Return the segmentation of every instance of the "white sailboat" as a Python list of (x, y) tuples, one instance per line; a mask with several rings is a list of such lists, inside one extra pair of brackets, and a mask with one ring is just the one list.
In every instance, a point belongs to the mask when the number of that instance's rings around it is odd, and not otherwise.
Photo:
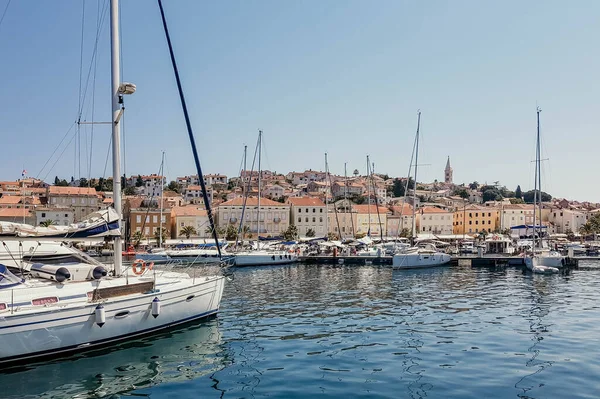
[[(537, 238), (537, 213), (539, 207), (541, 219), (541, 159), (540, 136), (540, 116), (541, 110), (538, 106), (537, 111), (537, 122), (536, 149), (534, 193), (534, 208), (533, 231), (533, 240), (532, 251), (524, 257), (524, 262), (527, 269), (535, 273), (546, 274), (559, 273), (559, 269), (565, 265), (565, 258), (556, 252), (541, 248), (541, 238)], [(539, 193), (539, 202), (538, 199), (538, 191)]]
[[(451, 255), (440, 252), (430, 243), (427, 247), (423, 248), (415, 247), (407, 249), (403, 252), (394, 254), (392, 258), (392, 267), (395, 269), (408, 269), (415, 268), (436, 267), (441, 265), (448, 264), (451, 260)], [(418, 121), (415, 139), (415, 161), (414, 165), (415, 169), (414, 178), (415, 187), (413, 188), (412, 225), (412, 230), (413, 244), (416, 237), (416, 186), (417, 178), (418, 150), (421, 112), (418, 110)], [(410, 167), (409, 170), (409, 176), (406, 178), (410, 180)]]
[[(4, 365), (84, 350), (139, 336), (212, 315), (218, 312), (225, 279), (222, 275), (197, 276), (168, 271), (150, 270), (143, 265), (122, 269), (121, 236), (116, 236), (115, 244), (114, 268), (109, 276), (95, 265), (72, 264), (40, 264), (37, 273), (15, 270), (0, 264), (0, 364)], [(135, 92), (135, 85), (120, 82), (119, 39), (119, 11), (118, 0), (110, 0), (111, 18), (112, 98), (113, 187), (115, 210), (121, 220), (120, 125), (123, 95)]]
[[(288, 264), (293, 263), (298, 261), (298, 255), (294, 252), (261, 248), (260, 247), (261, 217), (261, 177), (262, 173), (261, 166), (261, 160), (262, 132), (260, 129), (257, 144), (258, 158), (258, 188), (257, 211), (257, 234), (256, 249), (245, 251), (239, 251), (234, 254), (234, 262), (236, 266), (262, 266)], [(240, 224), (244, 223), (241, 220)]]

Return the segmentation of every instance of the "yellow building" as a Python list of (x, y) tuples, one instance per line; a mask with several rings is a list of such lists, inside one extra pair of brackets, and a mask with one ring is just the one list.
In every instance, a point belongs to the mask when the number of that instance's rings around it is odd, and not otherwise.
[(489, 232), (497, 231), (498, 227), (499, 213), (497, 209), (488, 207), (484, 207), (476, 205), (469, 205), (455, 211), (453, 215), (453, 234), (478, 233), (484, 231)]

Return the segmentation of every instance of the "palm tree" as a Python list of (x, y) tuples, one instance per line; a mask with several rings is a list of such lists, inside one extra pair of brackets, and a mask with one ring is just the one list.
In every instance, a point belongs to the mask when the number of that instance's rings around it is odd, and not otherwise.
[(143, 238), (143, 235), (141, 231), (137, 231), (133, 234), (132, 239), (133, 243), (136, 248), (138, 247), (140, 243)]
[(246, 225), (244, 225), (241, 232), (242, 232), (242, 239), (245, 239), (248, 234), (249, 236), (250, 231), (250, 227)]
[(187, 240), (188, 239), (193, 235), (197, 235), (197, 233), (196, 229), (192, 226), (185, 226), (180, 230), (179, 234), (182, 235), (186, 236)]
[(41, 222), (40, 221), (40, 226), (44, 227), (48, 227), (52, 225), (55, 225), (55, 222), (53, 220), (49, 219)]

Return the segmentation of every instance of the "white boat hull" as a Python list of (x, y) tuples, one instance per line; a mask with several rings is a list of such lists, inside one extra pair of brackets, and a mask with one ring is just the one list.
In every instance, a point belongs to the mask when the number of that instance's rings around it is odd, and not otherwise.
[(272, 252), (257, 251), (255, 252), (247, 252), (235, 254), (235, 266), (259, 266), (278, 265), (294, 263), (298, 261), (298, 257), (295, 253), (291, 253), (282, 251)]
[[(550, 256), (545, 257), (543, 256), (526, 256), (524, 260), (525, 265), (528, 269), (534, 273), (543, 274), (553, 274), (559, 272), (559, 267), (563, 267), (562, 266), (560, 260), (565, 258)], [(558, 267), (552, 265), (557, 264), (557, 260), (560, 266)]]
[[(33, 289), (40, 290), (40, 296), (61, 296), (59, 303), (34, 307), (19, 303), (18, 290), (5, 289), (0, 294), (0, 302), (8, 305), (6, 310), (0, 312), (0, 340), (4, 343), (0, 348), (0, 364), (18, 362), (64, 353), (70, 353), (136, 337), (215, 314), (219, 309), (224, 283), (224, 276), (198, 277), (195, 281), (187, 276), (179, 279), (175, 278), (172, 281), (157, 279), (156, 291), (111, 298), (100, 302), (87, 300), (86, 289), (93, 288), (93, 283), (81, 283), (89, 286), (79, 287), (67, 291), (77, 292), (76, 297), (81, 297), (83, 292), (84, 299), (69, 300), (70, 292), (65, 292), (64, 301), (58, 284)], [(96, 322), (95, 310), (100, 303), (105, 307), (105, 323), (101, 328)], [(160, 313), (156, 318), (151, 315), (153, 298), (158, 298), (161, 304)], [(104, 280), (98, 287), (108, 286)], [(80, 285), (74, 282), (63, 287)], [(135, 281), (135, 277), (128, 280)]]
[(392, 267), (395, 269), (401, 269), (420, 268), (435, 267), (447, 264), (451, 261), (451, 256), (447, 254), (438, 252), (432, 253), (424, 253), (414, 252), (416, 253), (396, 254), (392, 257)]

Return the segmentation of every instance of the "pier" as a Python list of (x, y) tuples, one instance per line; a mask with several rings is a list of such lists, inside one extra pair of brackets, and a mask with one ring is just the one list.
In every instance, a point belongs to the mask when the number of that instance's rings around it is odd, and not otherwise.
[[(343, 265), (392, 265), (392, 256), (383, 256), (379, 257), (371, 256), (335, 256), (320, 255), (316, 256), (300, 256), (299, 261), (306, 264)], [(524, 258), (519, 256), (485, 256), (481, 257), (471, 256), (453, 256), (450, 264), (451, 266), (468, 265), (475, 267), (496, 267), (500, 266), (519, 267), (524, 266)], [(600, 257), (567, 257), (565, 267), (577, 267), (580, 260), (600, 260)]]

